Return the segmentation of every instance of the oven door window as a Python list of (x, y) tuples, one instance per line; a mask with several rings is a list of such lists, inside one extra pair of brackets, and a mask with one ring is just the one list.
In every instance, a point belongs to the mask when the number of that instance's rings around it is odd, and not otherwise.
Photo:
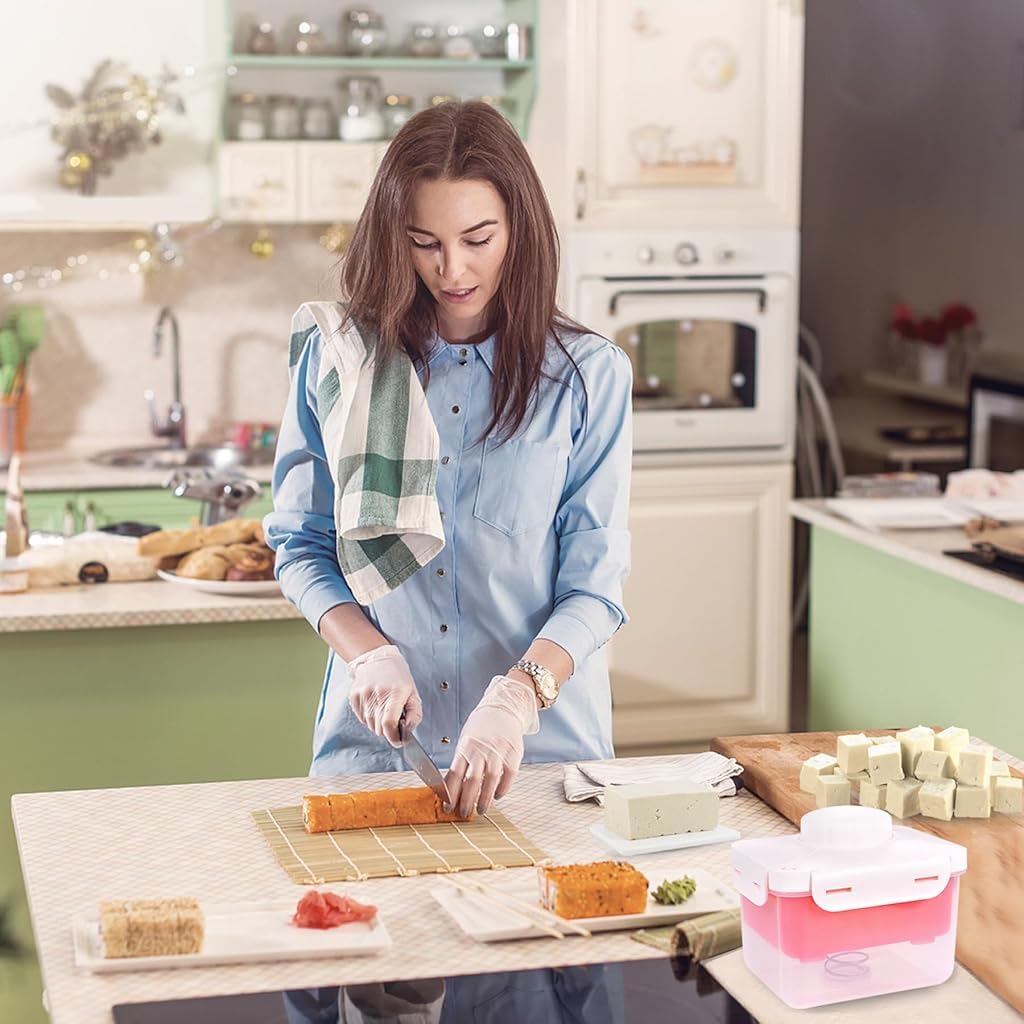
[(635, 410), (682, 409), (739, 409), (755, 407), (757, 333), (755, 328), (745, 323), (721, 319), (682, 318), (678, 319), (652, 319), (625, 325), (615, 331), (613, 339), (628, 355), (632, 364), (634, 379), (633, 397)]

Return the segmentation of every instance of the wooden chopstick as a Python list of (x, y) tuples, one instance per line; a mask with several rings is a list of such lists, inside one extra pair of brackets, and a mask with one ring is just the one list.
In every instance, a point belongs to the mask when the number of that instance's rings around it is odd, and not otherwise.
[(568, 919), (562, 918), (541, 907), (537, 906), (495, 887), (475, 879), (459, 878), (449, 874), (437, 876), (444, 881), (464, 892), (468, 891), (478, 893), (488, 897), (527, 918), (532, 925), (555, 937), (562, 938), (566, 935), (563, 928), (580, 935), (588, 937), (592, 934), (587, 928)]

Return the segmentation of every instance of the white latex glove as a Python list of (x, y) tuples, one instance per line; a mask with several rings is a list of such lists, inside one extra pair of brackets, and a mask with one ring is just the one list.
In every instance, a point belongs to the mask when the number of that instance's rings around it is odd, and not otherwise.
[(404, 712), (407, 728), (413, 730), (423, 719), (422, 703), (408, 664), (396, 646), (384, 645), (363, 653), (347, 663), (351, 681), (349, 702), (359, 721), (376, 734), (384, 737), (395, 747), (402, 746), (398, 728), (399, 721)]
[(480, 702), (468, 718), (459, 738), (446, 779), (452, 807), (463, 817), (468, 817), (474, 810), (484, 814), (494, 799), (499, 799), (507, 793), (518, 772), (524, 752), (523, 737), (539, 731), (538, 705), (536, 695), (531, 686), (502, 675), (496, 675), (492, 679)]

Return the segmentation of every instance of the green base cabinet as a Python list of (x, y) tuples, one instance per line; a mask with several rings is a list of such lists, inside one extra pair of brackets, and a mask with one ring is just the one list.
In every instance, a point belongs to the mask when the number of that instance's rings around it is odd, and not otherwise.
[(1024, 675), (1020, 654), (1024, 625), (1024, 606), (814, 525), (811, 536), (809, 671), (809, 728), (813, 731), (883, 729), (921, 724), (961, 726), (1014, 756), (1024, 758)]
[[(6, 808), (13, 793), (302, 776), (309, 770), (313, 725), (326, 662), (326, 646), (304, 620), (0, 634), (0, 776)], [(26, 950), (22, 957), (7, 955), (0, 947), (0, 1021), (21, 1024), (46, 1024), (13, 827), (8, 812), (0, 827), (0, 902), (8, 908), (7, 933)], [(54, 842), (73, 842), (54, 822)]]

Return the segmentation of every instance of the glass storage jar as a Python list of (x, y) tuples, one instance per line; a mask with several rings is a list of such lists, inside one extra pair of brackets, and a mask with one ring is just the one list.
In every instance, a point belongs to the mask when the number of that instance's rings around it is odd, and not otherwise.
[(440, 39), (434, 26), (426, 23), (411, 24), (406, 50), (410, 56), (426, 58), (435, 58), (440, 56), (442, 51)]
[(385, 97), (383, 111), (386, 137), (393, 138), (404, 124), (410, 119), (415, 111), (412, 97), (405, 94), (390, 94)]
[(505, 58), (505, 31), (503, 26), (489, 23), (481, 26), (477, 33), (477, 49), (480, 57), (487, 58)]
[(267, 104), (267, 117), (268, 137), (275, 140), (297, 139), (300, 135), (300, 117), (298, 101), (295, 96), (284, 94), (273, 94), (268, 97)]
[(342, 14), (340, 33), (342, 49), (346, 55), (360, 57), (381, 55), (387, 44), (387, 31), (382, 17), (370, 8), (349, 8)]
[(227, 129), (229, 138), (241, 141), (253, 141), (266, 139), (266, 110), (263, 98), (252, 92), (231, 94), (228, 107)]
[(337, 137), (333, 109), (330, 101), (325, 98), (308, 98), (301, 104), (301, 133), (303, 138), (310, 139), (329, 139)]
[(252, 25), (249, 31), (246, 46), (247, 52), (251, 54), (276, 54), (276, 43), (274, 30), (272, 24), (264, 21)]
[(326, 41), (318, 24), (302, 16), (297, 16), (291, 20), (289, 32), (289, 48), (292, 53), (305, 56), (312, 56), (324, 54), (327, 50)]
[(340, 93), (339, 110), (339, 137), (346, 141), (364, 141), (384, 138), (385, 129), (381, 106), (381, 90), (379, 77), (370, 75), (349, 75), (337, 79)]
[(444, 32), (443, 53), (444, 57), (451, 59), (472, 59), (477, 57), (477, 50), (471, 35), (463, 26), (453, 24), (447, 26)]

